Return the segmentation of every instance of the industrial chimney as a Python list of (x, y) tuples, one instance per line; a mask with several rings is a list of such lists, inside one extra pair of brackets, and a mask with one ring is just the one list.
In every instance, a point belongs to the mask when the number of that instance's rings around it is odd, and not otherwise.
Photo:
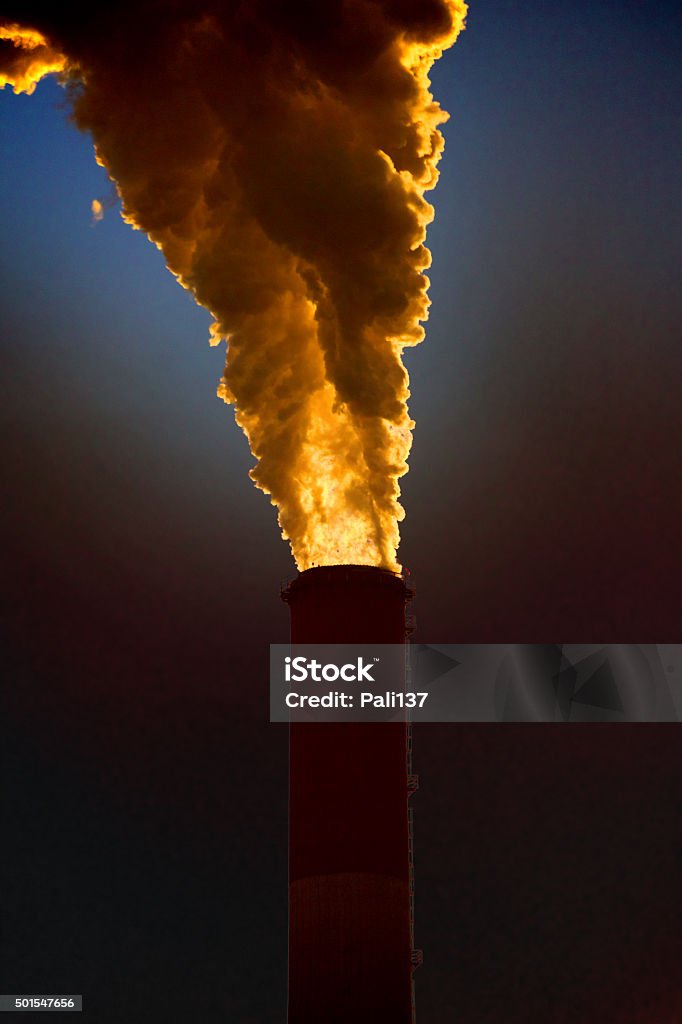
[[(404, 722), (319, 722), (290, 723), (289, 860), (289, 1024), (411, 1024), (413, 1017), (412, 969), (416, 956), (412, 949), (411, 860), (408, 791), (415, 787), (409, 764), (409, 726)], [(282, 594), (291, 609), (291, 643), (361, 643), (404, 644), (406, 636), (405, 606), (412, 595), (400, 575), (372, 566), (342, 565), (307, 569)]]

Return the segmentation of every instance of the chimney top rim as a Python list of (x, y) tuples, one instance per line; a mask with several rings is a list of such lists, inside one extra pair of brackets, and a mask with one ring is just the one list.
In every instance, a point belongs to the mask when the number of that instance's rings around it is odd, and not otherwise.
[(302, 589), (315, 589), (331, 586), (341, 586), (345, 584), (364, 585), (373, 587), (382, 586), (399, 587), (404, 593), (407, 600), (411, 595), (411, 589), (402, 574), (379, 566), (358, 564), (335, 564), (337, 565), (316, 566), (306, 569), (294, 578), (283, 583), (281, 589), (282, 599), (288, 603), (291, 596)]

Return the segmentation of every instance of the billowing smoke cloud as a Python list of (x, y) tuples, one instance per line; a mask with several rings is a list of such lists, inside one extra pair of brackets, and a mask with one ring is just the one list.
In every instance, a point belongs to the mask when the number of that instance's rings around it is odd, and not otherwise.
[(461, 0), (230, 0), (223, 3), (182, 0), (105, 5), (79, 17), (19, 3), (0, 22), (0, 83), (31, 92), (42, 73), (60, 71), (72, 93), (75, 122), (94, 137), (97, 160), (106, 168), (121, 196), (124, 218), (162, 249), (169, 269), (213, 315), (212, 342), (227, 341), (226, 367), (219, 392), (234, 408), (257, 462), (250, 475), (279, 509), (279, 521), (300, 568), (343, 561), (397, 567), (399, 477), (405, 473), (413, 424), (407, 412), (408, 380), (400, 352), (421, 340), (428, 311), (425, 230), (433, 212), (423, 193), (435, 185), (443, 140), (437, 126), (447, 118), (429, 93), (429, 68), (461, 30), (466, 7)]

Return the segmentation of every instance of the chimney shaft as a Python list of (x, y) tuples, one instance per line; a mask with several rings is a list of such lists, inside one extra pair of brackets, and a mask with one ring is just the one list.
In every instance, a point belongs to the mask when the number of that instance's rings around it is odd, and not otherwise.
[[(407, 799), (408, 730), (405, 723), (310, 723), (290, 724), (289, 883), (289, 1024), (409, 1024), (412, 1020), (410, 859)], [(291, 584), (284, 596), (291, 609), (291, 643), (405, 643), (405, 606), (411, 595), (400, 576), (371, 566), (333, 566), (308, 569)]]

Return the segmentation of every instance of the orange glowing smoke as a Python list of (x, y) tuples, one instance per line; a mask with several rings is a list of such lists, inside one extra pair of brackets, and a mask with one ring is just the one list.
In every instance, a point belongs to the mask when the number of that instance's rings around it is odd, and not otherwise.
[(429, 93), (429, 69), (462, 29), (466, 6), (461, 0), (321, 0), (144, 4), (114, 17), (90, 13), (88, 24), (25, 19), (28, 28), (6, 23), (0, 37), (15, 44), (0, 57), (0, 82), (30, 93), (43, 73), (66, 70), (81, 82), (73, 97), (75, 123), (93, 134), (97, 160), (105, 166), (122, 199), (124, 220), (144, 232), (163, 252), (169, 268), (213, 316), (211, 343), (227, 342), (226, 368), (218, 393), (231, 404), (257, 461), (250, 475), (278, 508), (280, 524), (301, 570), (313, 564), (355, 563), (397, 568), (398, 523), (403, 517), (398, 480), (406, 471), (413, 424), (407, 411), (408, 377), (401, 360), (402, 348), (420, 343), (428, 312), (425, 231), (434, 213), (423, 194), (435, 185), (443, 138), (437, 127), (447, 118)]
[(33, 92), (38, 81), (47, 74), (64, 70), (67, 62), (65, 57), (51, 48), (44, 36), (34, 29), (22, 27), (14, 23), (0, 24), (0, 40), (12, 43), (12, 49), (3, 54), (5, 58), (0, 65), (0, 88), (10, 84), (16, 93), (24, 92), (29, 94)]

